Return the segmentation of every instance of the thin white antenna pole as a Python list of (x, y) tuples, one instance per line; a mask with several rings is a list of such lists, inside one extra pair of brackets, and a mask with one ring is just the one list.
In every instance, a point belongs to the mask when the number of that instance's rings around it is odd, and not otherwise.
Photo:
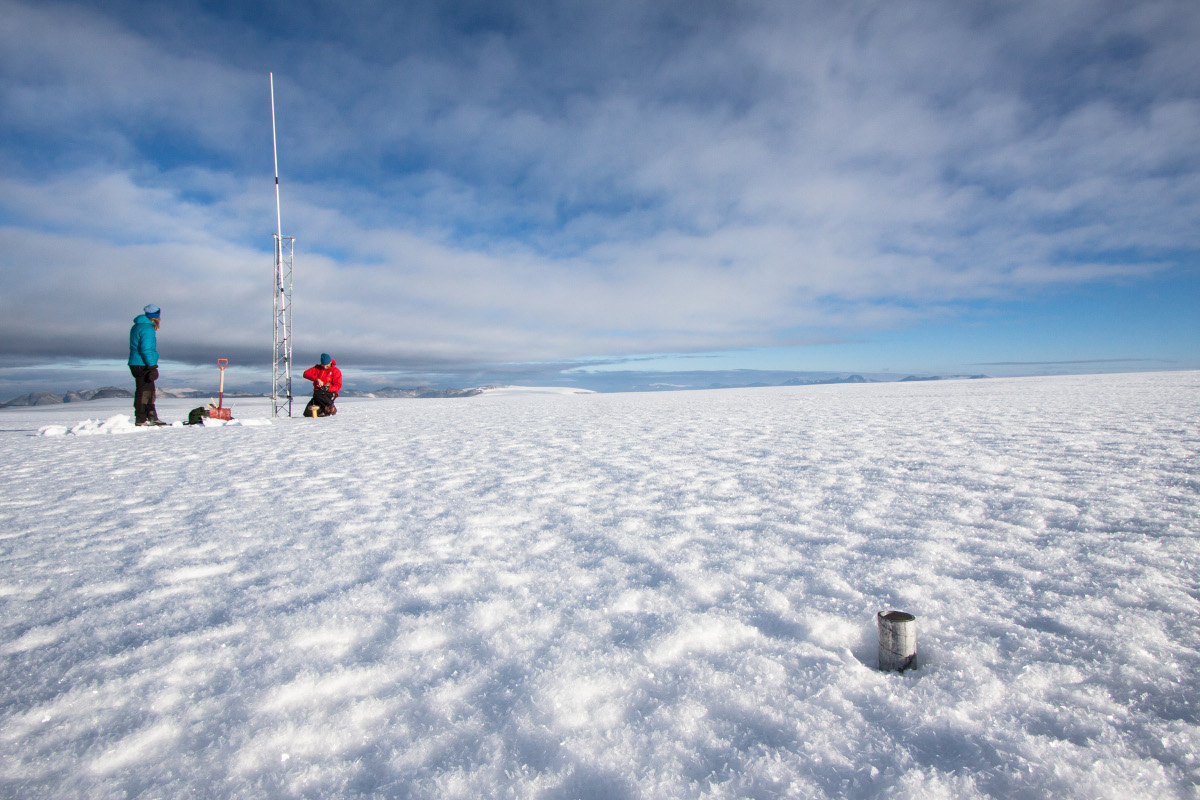
[(277, 233), (280, 239), (282, 239), (282, 233), (280, 203), (279, 177), (275, 112), (273, 82), (273, 71), (270, 75), (270, 89), (273, 145), (275, 176), (275, 187), (277, 210)]
[(291, 358), (291, 323), (292, 261), (294, 250), (294, 239), (290, 237), (286, 239), (282, 236), (276, 123), (274, 103), (273, 71), (270, 75), (270, 88), (277, 216), (277, 232), (275, 236), (275, 262), (274, 267), (275, 291), (274, 295), (272, 400), (273, 416), (278, 417), (285, 406), (288, 417), (292, 414)]

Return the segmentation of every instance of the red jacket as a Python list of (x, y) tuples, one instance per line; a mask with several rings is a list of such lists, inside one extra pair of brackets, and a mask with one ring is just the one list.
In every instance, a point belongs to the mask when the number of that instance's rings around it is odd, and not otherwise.
[(316, 365), (303, 372), (303, 378), (314, 382), (314, 386), (319, 381), (325, 384), (333, 393), (338, 394), (342, 386), (342, 375), (336, 364), (336, 360), (332, 360), (328, 366)]

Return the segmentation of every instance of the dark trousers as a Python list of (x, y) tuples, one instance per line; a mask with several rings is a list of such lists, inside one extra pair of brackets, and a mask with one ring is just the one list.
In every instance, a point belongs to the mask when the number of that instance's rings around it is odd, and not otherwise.
[(151, 367), (136, 365), (130, 365), (129, 367), (135, 381), (135, 389), (133, 401), (135, 413), (135, 422), (139, 423), (158, 419), (155, 404), (155, 381), (158, 376), (157, 366)]
[(314, 388), (313, 397), (306, 406), (304, 416), (313, 416), (313, 410), (316, 409), (316, 416), (329, 416), (336, 413), (336, 409), (334, 405), (337, 396), (336, 393), (324, 388)]

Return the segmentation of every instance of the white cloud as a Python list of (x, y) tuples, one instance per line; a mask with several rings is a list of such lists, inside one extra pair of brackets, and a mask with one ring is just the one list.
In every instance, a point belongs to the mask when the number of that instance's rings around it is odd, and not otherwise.
[[(501, 5), (509, 23), (485, 35), (442, 26), (432, 5), (408, 21), (393, 7), (347, 22), (344, 34), (285, 27), (276, 40), (233, 19), (227, 41), (213, 18), (197, 19), (195, 39), (184, 37), (188, 17), (165, 39), (93, 8), (0, 1), (0, 106), (19, 134), (0, 159), (19, 168), (0, 181), (6, 285), (0, 324), (8, 351), (87, 354), (119, 346), (128, 315), (150, 299), (172, 309), (173, 331), (198, 355), (212, 343), (252, 354), (269, 332), (270, 253), (273, 218), (265, 62), (275, 58), (285, 235), (296, 235), (297, 347), (340, 350), (376, 363), (516, 361), (766, 345), (815, 329), (876, 328), (954, 312), (955, 305), (1107, 280), (1145, 278), (1188, 247), (1200, 215), (1200, 169), (1193, 141), (1200, 115), (1195, 55), (1184, 49), (1200, 15), (1188, 4), (1013, 4), (989, 10), (937, 2), (835, 7), (818, 4), (722, 6), (569, 5), (546, 17)], [(232, 41), (263, 42), (266, 54), (238, 54)], [(56, 313), (68, 321), (47, 336), (38, 321)], [(44, 175), (22, 163), (31, 152), (47, 167)]]

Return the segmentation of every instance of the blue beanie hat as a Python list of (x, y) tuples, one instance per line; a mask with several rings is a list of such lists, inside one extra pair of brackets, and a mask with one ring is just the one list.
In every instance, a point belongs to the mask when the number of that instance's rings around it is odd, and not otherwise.
[(158, 305), (150, 304), (144, 307), (144, 314), (151, 319), (157, 319), (160, 317), (161, 311)]
[(322, 353), (320, 357), (320, 361), (321, 365), (328, 365), (332, 363), (332, 359), (330, 355), (326, 353)]

